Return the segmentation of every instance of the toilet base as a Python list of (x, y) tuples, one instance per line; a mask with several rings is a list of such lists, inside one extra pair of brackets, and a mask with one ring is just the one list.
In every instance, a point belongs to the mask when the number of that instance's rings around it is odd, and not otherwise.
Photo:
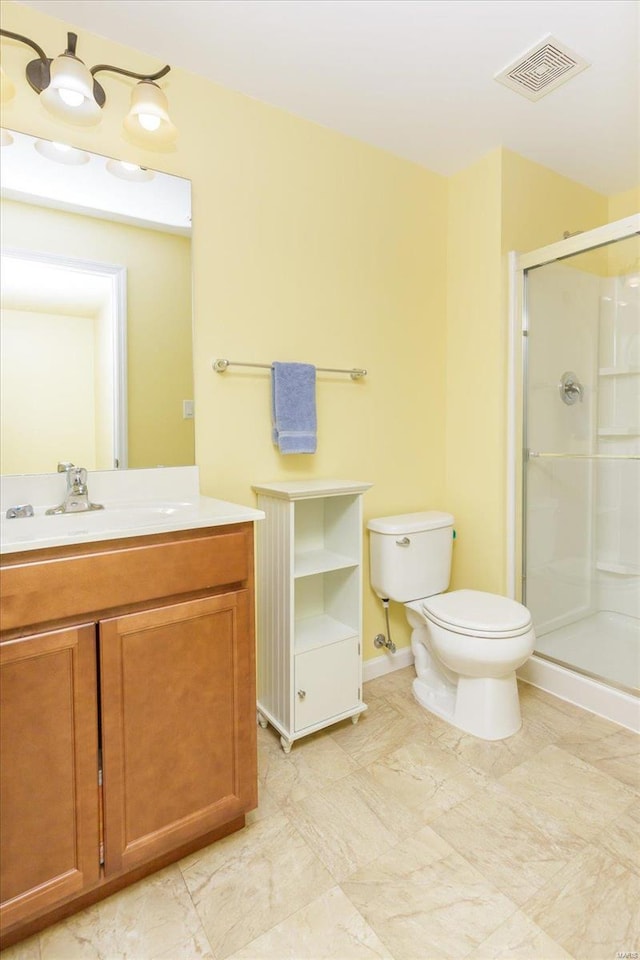
[(476, 678), (460, 676), (455, 686), (445, 689), (441, 685), (434, 688), (418, 676), (413, 680), (413, 694), (418, 703), (430, 712), (463, 731), (485, 740), (492, 741), (506, 739), (517, 732), (522, 724), (516, 678), (515, 671), (502, 678)]

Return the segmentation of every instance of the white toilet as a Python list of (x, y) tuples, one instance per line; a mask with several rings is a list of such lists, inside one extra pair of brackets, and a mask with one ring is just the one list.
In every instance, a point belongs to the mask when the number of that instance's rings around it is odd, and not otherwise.
[(461, 729), (485, 740), (500, 740), (513, 735), (522, 725), (515, 672), (533, 652), (535, 637), (530, 612), (521, 604), (503, 596), (465, 589), (445, 593), (450, 581), (454, 518), (448, 513), (428, 511), (370, 520), (371, 585), (382, 599), (404, 603), (408, 620), (413, 629), (411, 644), (417, 676), (413, 683), (414, 696), (423, 707)]

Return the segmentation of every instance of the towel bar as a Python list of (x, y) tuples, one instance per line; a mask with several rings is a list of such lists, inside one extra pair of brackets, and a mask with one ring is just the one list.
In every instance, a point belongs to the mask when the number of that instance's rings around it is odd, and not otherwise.
[[(230, 366), (240, 366), (267, 369), (272, 369), (272, 364), (240, 362), (223, 359), (216, 359), (212, 361), (212, 366), (215, 371), (222, 374)], [(349, 374), (352, 380), (360, 379), (367, 375), (367, 370), (362, 368), (342, 369), (317, 367), (318, 372), (339, 373)]]

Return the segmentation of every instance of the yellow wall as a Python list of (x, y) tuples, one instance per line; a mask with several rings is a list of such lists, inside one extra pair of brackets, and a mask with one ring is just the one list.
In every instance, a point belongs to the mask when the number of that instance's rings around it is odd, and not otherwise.
[(14, 248), (58, 253), (63, 256), (121, 265), (127, 267), (128, 434), (130, 467), (192, 464), (194, 460), (193, 421), (182, 419), (182, 401), (193, 396), (191, 334), (192, 333), (190, 238), (8, 200), (2, 200), (3, 243)]
[[(366, 516), (444, 506), (444, 399), (446, 232), (446, 180), (419, 167), (179, 70), (173, 70), (164, 83), (180, 138), (175, 154), (148, 153), (130, 145), (121, 137), (121, 121), (127, 110), (131, 83), (104, 75), (108, 101), (100, 127), (88, 130), (60, 124), (48, 115), (20, 77), (31, 51), (3, 40), (4, 66), (17, 82), (18, 94), (3, 110), (3, 125), (188, 177), (193, 183), (194, 337), (196, 422), (196, 455), (203, 493), (253, 505), (252, 483), (286, 478), (333, 477), (370, 481), (375, 485), (365, 497)], [(317, 456), (279, 456), (270, 440), (269, 375), (236, 369), (219, 376), (209, 366), (214, 357), (253, 361), (299, 360), (332, 367), (366, 366), (370, 372), (364, 383), (334, 376), (321, 377), (318, 386), (319, 445)], [(32, 37), (50, 53), (63, 48), (67, 25), (27, 8), (3, 2), (3, 27)], [(158, 68), (159, 61), (79, 30), (79, 55), (89, 63), (112, 62), (140, 70)], [(385, 627), (380, 605), (365, 582), (364, 623), (365, 655), (375, 655), (371, 638)]]
[[(51, 472), (59, 460), (68, 458), (91, 467), (96, 465), (95, 399), (94, 384), (95, 323), (93, 317), (75, 316), (7, 309), (2, 310), (0, 328), (2, 332), (0, 387), (0, 412), (2, 417), (0, 435), (0, 470), (3, 474)], [(47, 395), (47, 403), (42, 402), (43, 395)]]
[[(609, 220), (607, 199), (506, 150), (498, 149), (449, 181), (392, 156), (176, 69), (163, 81), (181, 137), (175, 154), (150, 154), (128, 145), (121, 137), (120, 122), (127, 109), (130, 84), (105, 76), (108, 104), (101, 127), (87, 130), (60, 125), (45, 113), (24, 83), (5, 112), (4, 125), (185, 176), (193, 181), (196, 447), (203, 493), (253, 504), (252, 482), (278, 479), (333, 476), (371, 481), (375, 486), (365, 497), (366, 517), (429, 508), (453, 511), (458, 531), (453, 584), (502, 591), (506, 583), (505, 519), (507, 366), (507, 250), (527, 250), (560, 239), (564, 231), (585, 230)], [(270, 441), (269, 380), (263, 372), (233, 369), (220, 376), (210, 370), (212, 357), (251, 361), (306, 360), (321, 366), (367, 366), (369, 378), (356, 384), (343, 377), (321, 377), (318, 387), (319, 447), (316, 457), (280, 457)], [(32, 36), (50, 52), (63, 48), (66, 25), (24, 7), (3, 3), (5, 27)], [(80, 31), (79, 53), (88, 63), (115, 62), (140, 70), (157, 68), (159, 61)], [(365, 583), (364, 627), (365, 657), (375, 656), (371, 637), (384, 628), (381, 607)], [(5, 64), (17, 78), (30, 53), (4, 43)], [(409, 634), (402, 611), (391, 606), (395, 641), (406, 644)], [(621, 210), (628, 201), (620, 198), (611, 206)]]
[(446, 506), (455, 515), (458, 537), (454, 552), (453, 585), (503, 592), (507, 587), (506, 444), (508, 385), (509, 278), (507, 253), (512, 250), (523, 252), (561, 240), (565, 231), (587, 230), (608, 222), (608, 206), (606, 197), (505, 149), (497, 149), (460, 174), (449, 178), (447, 310), (446, 443)]
[(613, 195), (608, 198), (608, 221), (612, 222), (632, 215), (640, 212), (640, 185), (635, 188), (626, 192)]
[(504, 333), (501, 314), (500, 229), (501, 152), (496, 150), (468, 169), (450, 178), (448, 201), (447, 351), (446, 402), (446, 506), (454, 514), (458, 536), (454, 551), (453, 587), (466, 586), (493, 591), (503, 590), (504, 520), (504, 404), (500, 388), (504, 375)]

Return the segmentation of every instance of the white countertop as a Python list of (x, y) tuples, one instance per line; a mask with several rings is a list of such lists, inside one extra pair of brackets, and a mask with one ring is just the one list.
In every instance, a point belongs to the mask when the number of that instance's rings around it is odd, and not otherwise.
[[(0, 553), (6, 554), (67, 545), (148, 535), (261, 520), (265, 513), (251, 507), (199, 495), (197, 467), (189, 468), (158, 468), (154, 470), (108, 471), (90, 474), (88, 482), (90, 500), (103, 504), (105, 509), (48, 516), (45, 510), (61, 502), (64, 497), (65, 477), (58, 475), (2, 478), (2, 513), (0, 521)], [(10, 505), (32, 503), (35, 516), (6, 519), (6, 511)]]

